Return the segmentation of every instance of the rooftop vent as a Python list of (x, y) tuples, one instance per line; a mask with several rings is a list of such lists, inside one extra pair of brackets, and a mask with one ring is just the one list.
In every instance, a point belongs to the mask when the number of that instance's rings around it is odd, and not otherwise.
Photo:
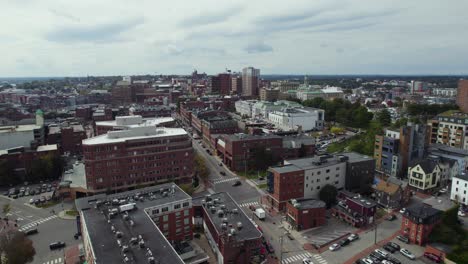
[(129, 247), (127, 245), (123, 245), (122, 248), (122, 253), (125, 253), (129, 251)]
[(236, 208), (235, 207), (232, 211), (233, 214), (238, 214), (238, 209)]
[(226, 223), (222, 223), (221, 226), (222, 230), (226, 230), (227, 228), (227, 224)]
[(135, 245), (138, 243), (138, 239), (136, 237), (132, 237), (130, 240), (130, 244)]
[(231, 230), (230, 228), (230, 233), (231, 235), (235, 235), (236, 233), (236, 229), (232, 228)]
[(213, 206), (210, 207), (211, 213), (215, 214), (213, 213), (216, 213), (216, 208)]
[(242, 223), (243, 222), (237, 222), (237, 226), (238, 230), (241, 230), (243, 226)]
[(224, 223), (228, 223), (228, 218), (223, 218), (222, 221)]
[(217, 213), (217, 214), (219, 217), (223, 217), (224, 216), (224, 212), (222, 210), (218, 210)]
[(156, 264), (155, 258), (153, 257), (148, 257), (148, 264)]

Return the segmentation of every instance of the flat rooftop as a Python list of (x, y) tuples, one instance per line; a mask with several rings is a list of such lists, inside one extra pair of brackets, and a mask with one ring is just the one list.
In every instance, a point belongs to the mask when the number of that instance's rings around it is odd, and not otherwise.
[(319, 155), (311, 157), (298, 159), (288, 160), (285, 161), (285, 164), (291, 164), (305, 170), (312, 169), (321, 168), (330, 166), (345, 162), (349, 159), (342, 155), (331, 155), (325, 154), (327, 155)]
[[(218, 234), (226, 233), (230, 234), (234, 233), (233, 237), (235, 237), (237, 241), (249, 240), (259, 238), (263, 235), (255, 226), (228, 193), (224, 192), (220, 192), (193, 199), (193, 205), (201, 205), (215, 228)], [(237, 227), (241, 226), (241, 228)]]
[[(308, 209), (321, 208), (325, 208), (326, 206), (325, 202), (320, 200), (312, 199), (294, 199), (289, 201), (295, 208), (302, 209)], [(293, 203), (294, 200), (297, 203)]]
[(32, 124), (31, 125), (27, 125), (9, 126), (0, 126), (0, 133), (9, 133), (16, 132), (31, 131), (36, 129), (40, 129), (42, 127)]
[(119, 116), (115, 118), (117, 119), (116, 120), (106, 121), (102, 121), (96, 122), (96, 126), (106, 126), (113, 127), (117, 126), (126, 127), (132, 128), (130, 127), (149, 126), (158, 126), (162, 124), (175, 121), (173, 117), (169, 117), (147, 118), (145, 119), (140, 116)]
[(231, 141), (238, 141), (249, 140), (268, 139), (272, 139), (277, 138), (281, 139), (281, 137), (276, 135), (252, 135), (240, 133), (236, 134), (227, 134), (223, 137)]
[[(169, 242), (154, 223), (145, 211), (145, 208), (166, 204), (166, 203), (191, 199), (189, 195), (182, 191), (179, 187), (172, 183), (164, 184), (116, 194), (109, 195), (103, 194), (82, 198), (75, 201), (76, 206), (82, 216), (84, 224), (86, 225), (94, 253), (96, 257), (96, 263), (148, 263), (148, 257), (153, 256), (157, 264), (168, 263), (172, 264), (184, 263)], [(118, 207), (118, 205), (111, 205), (114, 199), (122, 200), (126, 203), (136, 203), (136, 209), (117, 215), (113, 217), (109, 217), (109, 211)], [(124, 254), (118, 241), (122, 245), (128, 246), (128, 251)], [(139, 246), (139, 241), (144, 241), (144, 247)], [(122, 236), (117, 239), (117, 232), (121, 232)], [(130, 240), (133, 238), (136, 242), (134, 245)], [(124, 262), (126, 256), (130, 261)]]
[(116, 131), (110, 131), (106, 134), (83, 140), (83, 145), (94, 145), (115, 143), (124, 142), (132, 140), (145, 139), (167, 137), (172, 136), (176, 136), (187, 135), (187, 133), (184, 129), (180, 128), (167, 128), (145, 127), (135, 127), (128, 130)]

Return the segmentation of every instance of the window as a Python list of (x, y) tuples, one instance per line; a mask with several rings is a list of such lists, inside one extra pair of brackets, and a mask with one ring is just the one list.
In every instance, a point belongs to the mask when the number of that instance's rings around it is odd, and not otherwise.
[(163, 221), (166, 222), (168, 221), (168, 215), (164, 215), (163, 217)]
[(320, 186), (317, 186), (317, 190), (320, 189)]
[(164, 224), (163, 226), (163, 230), (167, 230), (168, 228), (168, 224)]
[(181, 205), (180, 204), (176, 204), (175, 206), (174, 204), (174, 209), (180, 209), (181, 207)]
[(317, 179), (317, 182), (320, 182), (320, 179)]
[(184, 216), (189, 216), (189, 210), (185, 210), (184, 212)]
[(331, 177), (326, 177), (326, 180), (329, 180), (330, 178)]
[(175, 217), (176, 215), (177, 217), (181, 215), (181, 212), (179, 211), (175, 213)]
[(189, 218), (185, 218), (184, 221), (184, 225), (188, 225), (190, 220)]
[(336, 171), (339, 171), (340, 169), (340, 167), (336, 167)]
[(189, 202), (184, 202), (183, 205), (183, 207), (188, 207), (189, 206)]
[(155, 214), (159, 214), (159, 209), (155, 209), (153, 210), (152, 211), (153, 216)]
[(321, 173), (321, 171), (319, 171), (318, 170), (317, 175), (320, 175)]
[(330, 171), (330, 169), (328, 169), (327, 168), (326, 173), (329, 173)]
[(162, 212), (167, 212), (168, 211), (168, 207), (164, 207), (163, 209), (162, 207)]
[(408, 225), (408, 219), (405, 219), (405, 225)]

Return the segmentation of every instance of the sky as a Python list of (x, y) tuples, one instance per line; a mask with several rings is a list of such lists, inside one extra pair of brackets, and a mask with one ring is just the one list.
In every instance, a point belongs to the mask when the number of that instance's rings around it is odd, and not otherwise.
[(210, 0), (84, 0), (74, 1), (52, 0), (0, 0), (0, 15), (2, 22), (0, 29), (0, 77), (75, 76), (100, 75), (175, 74), (190, 74), (194, 69), (211, 74), (223, 72), (227, 69), (240, 72), (243, 67), (252, 66), (260, 69), (262, 74), (307, 74), (311, 75), (332, 74), (468, 74), (468, 0), (303, 0), (240, 0), (236, 1)]

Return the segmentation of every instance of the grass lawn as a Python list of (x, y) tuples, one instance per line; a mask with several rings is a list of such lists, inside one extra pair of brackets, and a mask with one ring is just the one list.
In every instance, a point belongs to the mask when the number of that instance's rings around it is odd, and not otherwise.
[(237, 172), (238, 175), (253, 180), (257, 179), (259, 177), (266, 177), (267, 171), (258, 171), (260, 172), (254, 171), (248, 171), (246, 176), (244, 171), (240, 172)]
[(64, 213), (67, 215), (71, 216), (75, 216), (79, 215), (78, 211), (74, 210), (68, 210)]
[(376, 217), (376, 219), (380, 219), (381, 218), (385, 215), (386, 215), (387, 212), (383, 209), (381, 208), (377, 208)]
[(36, 207), (41, 208), (46, 208), (54, 206), (60, 203), (59, 201), (52, 201), (53, 200), (40, 204), (36, 205)]
[(267, 184), (265, 182), (264, 184), (260, 184), (256, 186), (260, 189), (266, 189), (267, 188)]

